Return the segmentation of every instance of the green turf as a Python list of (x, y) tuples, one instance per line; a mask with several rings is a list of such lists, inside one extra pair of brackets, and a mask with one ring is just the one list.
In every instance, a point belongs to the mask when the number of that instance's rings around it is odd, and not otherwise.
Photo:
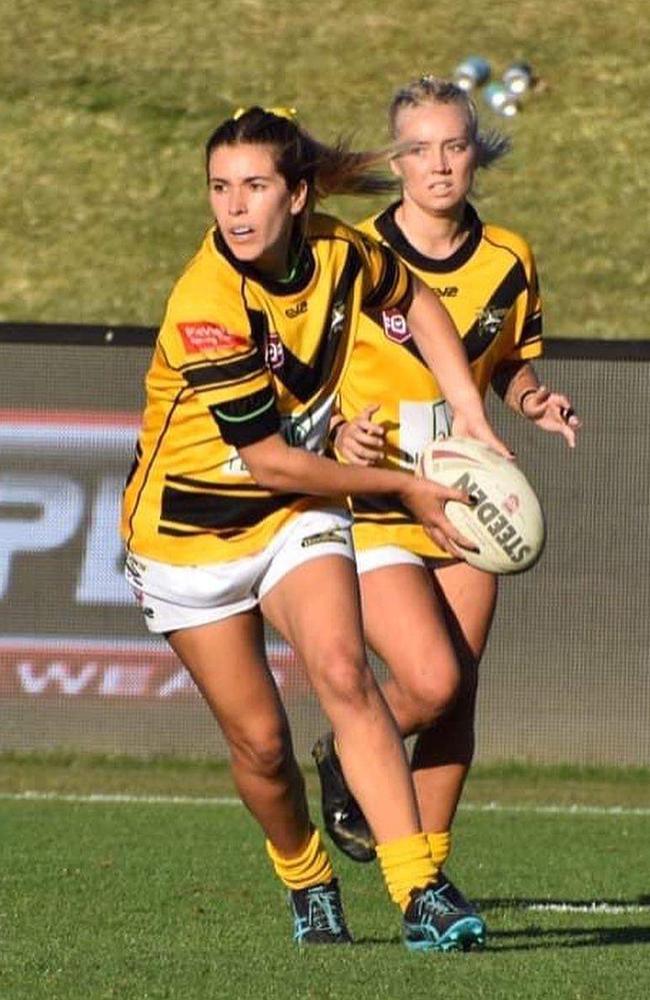
[[(555, 5), (536, 0), (464, 1), (437, 6), (406, 0), (392, 7), (369, 0), (308, 2), (304, 0), (185, 0), (181, 5), (155, 0), (14, 0), (0, 4), (0, 108), (3, 137), (0, 195), (3, 233), (3, 281), (0, 296), (0, 319), (157, 324), (171, 283), (196, 245), (208, 220), (203, 190), (201, 146), (214, 125), (237, 105), (255, 102), (297, 104), (305, 123), (324, 139), (342, 131), (374, 146), (385, 141), (384, 111), (394, 88), (421, 72), (449, 73), (462, 56), (476, 52), (488, 57), (498, 75), (513, 58), (528, 58), (546, 86), (511, 123), (485, 112), (485, 125), (502, 126), (513, 135), (515, 150), (505, 163), (480, 181), (479, 206), (486, 217), (518, 229), (530, 239), (539, 256), (550, 336), (629, 338), (648, 336), (644, 290), (648, 283), (647, 238), (650, 138), (645, 121), (650, 90), (650, 26), (645, 1), (569, 0)], [(379, 204), (347, 200), (331, 204), (352, 220)]]
[[(227, 764), (221, 760), (166, 757), (143, 758), (67, 752), (30, 753), (6, 752), (0, 754), (0, 793), (25, 793), (29, 792), (83, 795), (99, 792), (104, 794), (165, 795), (203, 797), (236, 795)], [(529, 765), (518, 763), (488, 765), (479, 763), (473, 766), (463, 799), (473, 805), (481, 806), (494, 802), (504, 805), (521, 804), (538, 806), (556, 802), (564, 807), (572, 804), (608, 807), (650, 808), (650, 768), (587, 767), (564, 765)], [(305, 768), (309, 796), (317, 798), (318, 786), (313, 767)]]
[(538, 815), (532, 813), (462, 813), (457, 824), (454, 876), (479, 902), (490, 929), (489, 948), (482, 954), (442, 956), (409, 955), (399, 941), (399, 916), (385, 896), (376, 868), (335, 858), (356, 943), (351, 949), (297, 951), (289, 940), (289, 920), (280, 889), (270, 872), (259, 833), (241, 806), (97, 804), (0, 800), (2, 819), (2, 950), (0, 954), (0, 994), (4, 1000), (120, 1000), (232, 998), (311, 998), (412, 1000), (427, 997), (551, 1000), (642, 1000), (650, 985), (646, 953), (650, 942), (650, 911), (614, 913), (556, 913), (529, 909), (540, 902), (602, 903), (633, 907), (649, 904), (647, 872), (637, 861), (647, 854), (650, 815)]

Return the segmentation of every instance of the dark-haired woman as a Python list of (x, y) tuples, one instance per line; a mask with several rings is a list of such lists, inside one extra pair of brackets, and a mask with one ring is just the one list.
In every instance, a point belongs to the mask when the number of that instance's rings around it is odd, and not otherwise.
[(215, 223), (172, 291), (146, 380), (147, 399), (135, 460), (125, 491), (122, 530), (127, 550), (126, 572), (151, 631), (163, 633), (196, 682), (228, 741), (234, 778), (243, 801), (262, 827), (273, 868), (289, 891), (297, 942), (341, 943), (349, 940), (330, 859), (308, 813), (303, 779), (293, 753), (288, 723), (263, 652), (262, 615), (294, 648), (333, 727), (345, 776), (371, 825), (388, 891), (402, 910), (405, 942), (410, 949), (464, 948), (483, 941), (482, 920), (439, 905), (429, 844), (421, 831), (412, 783), (399, 734), (366, 662), (346, 495), (399, 495), (414, 517), (445, 546), (464, 542), (443, 515), (444, 501), (459, 494), (398, 471), (347, 467), (324, 456), (333, 403), (351, 353), (358, 316), (363, 308), (402, 309), (463, 430), (506, 453), (488, 423), (453, 324), (430, 291), (412, 277), (392, 253), (336, 220), (309, 211), (317, 195), (377, 189), (372, 156), (327, 147), (313, 140), (286, 111), (251, 108), (222, 123), (207, 143), (208, 187)]

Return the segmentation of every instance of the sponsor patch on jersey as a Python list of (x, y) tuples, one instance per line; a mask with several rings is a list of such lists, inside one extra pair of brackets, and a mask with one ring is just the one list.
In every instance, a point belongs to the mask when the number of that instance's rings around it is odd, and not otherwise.
[(223, 349), (232, 349), (238, 347), (246, 346), (248, 342), (244, 336), (230, 332), (221, 324), (208, 321), (196, 321), (192, 322), (179, 322), (177, 325), (187, 352), (192, 353)]
[(385, 335), (390, 340), (397, 343), (403, 343), (410, 338), (410, 333), (404, 316), (397, 308), (382, 311), (382, 321)]

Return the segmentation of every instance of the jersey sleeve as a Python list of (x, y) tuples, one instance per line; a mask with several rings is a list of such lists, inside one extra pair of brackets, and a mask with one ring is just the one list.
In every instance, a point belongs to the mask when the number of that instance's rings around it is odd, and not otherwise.
[(524, 361), (531, 360), (542, 355), (543, 351), (542, 334), (542, 307), (537, 270), (534, 258), (531, 249), (526, 245), (526, 252), (521, 261), (526, 277), (525, 287), (518, 297), (513, 307), (514, 339), (513, 349), (506, 360), (510, 361)]
[(237, 289), (231, 289), (226, 284), (217, 286), (210, 295), (196, 294), (192, 287), (177, 287), (171, 296), (159, 338), (159, 344), (165, 355), (167, 363), (178, 375), (184, 385), (212, 415), (226, 443), (236, 447), (250, 445), (276, 432), (280, 426), (272, 380), (262, 350), (253, 338), (248, 313)]
[(394, 308), (406, 312), (412, 293), (412, 278), (410, 272), (390, 248), (379, 243), (364, 234), (359, 234), (359, 246), (363, 262), (363, 290), (362, 309), (367, 312)]

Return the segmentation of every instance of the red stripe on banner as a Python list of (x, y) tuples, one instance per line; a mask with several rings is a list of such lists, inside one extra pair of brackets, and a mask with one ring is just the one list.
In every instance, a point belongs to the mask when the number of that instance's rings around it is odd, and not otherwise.
[[(51, 698), (140, 698), (164, 701), (199, 696), (188, 673), (171, 651), (164, 648), (151, 649), (131, 643), (97, 644), (80, 641), (25, 639), (14, 641), (5, 638), (0, 645), (0, 697)], [(302, 696), (308, 691), (304, 674), (298, 667), (292, 650), (285, 643), (274, 642), (267, 644), (267, 657), (278, 687), (290, 698)]]
[(141, 420), (141, 416), (138, 412), (58, 410), (46, 410), (0, 409), (0, 423), (45, 424), (59, 424), (65, 426), (73, 425), (82, 426), (128, 426), (139, 427)]

